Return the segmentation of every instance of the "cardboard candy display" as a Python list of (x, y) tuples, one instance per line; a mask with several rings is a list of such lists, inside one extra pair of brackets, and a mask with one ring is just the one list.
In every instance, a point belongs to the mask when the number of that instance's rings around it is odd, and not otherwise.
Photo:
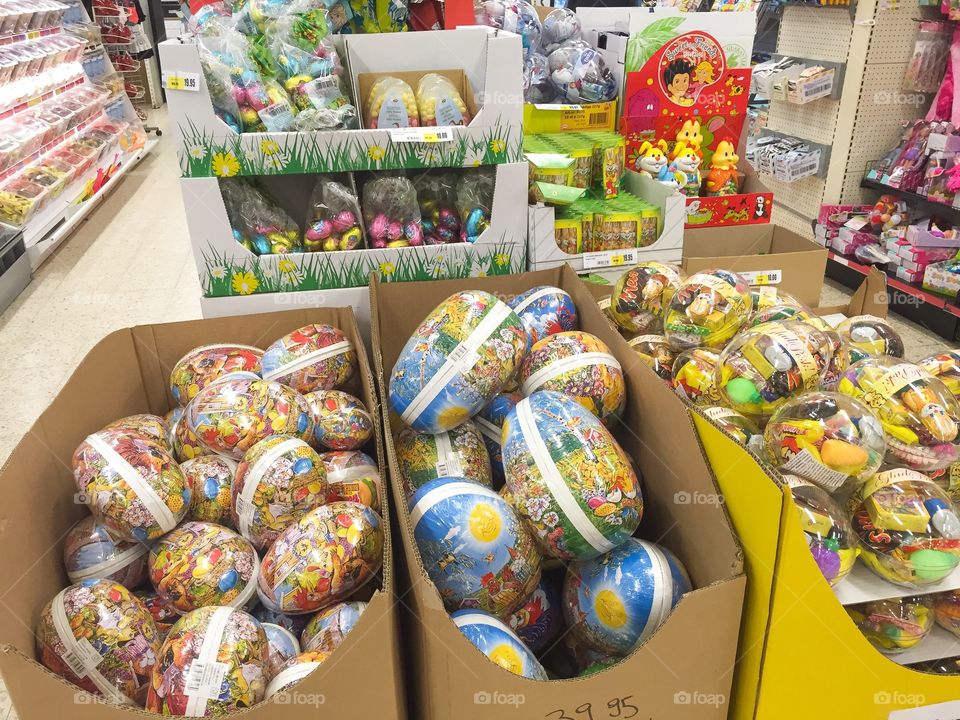
[(339, 646), (354, 627), (367, 606), (365, 602), (352, 601), (339, 603), (322, 610), (312, 617), (302, 632), (300, 638), (300, 643), (304, 651), (317, 651), (332, 653)]
[(138, 414), (116, 420), (103, 428), (106, 432), (112, 430), (134, 435), (159, 444), (166, 452), (171, 453), (173, 449), (170, 440), (171, 428), (162, 417), (149, 414)]
[(279, 625), (270, 623), (262, 623), (263, 630), (266, 634), (268, 643), (267, 676), (270, 681), (278, 674), (286, 663), (301, 652), (300, 644), (296, 636), (287, 629)]
[(282, 383), (301, 393), (340, 388), (352, 378), (357, 368), (357, 359), (355, 347), (338, 328), (324, 324), (314, 324), (301, 327), (272, 343), (263, 354), (263, 379)]
[(934, 621), (931, 596), (914, 596), (875, 601), (845, 608), (851, 618), (870, 643), (879, 651), (889, 655), (894, 655), (915, 646), (925, 638), (933, 627)]
[(220, 455), (207, 455), (182, 462), (180, 467), (191, 489), (191, 501), (188, 515), (190, 519), (215, 523), (228, 527), (233, 527), (232, 512), (232, 490), (238, 464), (230, 458)]
[(652, 369), (662, 379), (672, 384), (672, 370), (676, 358), (666, 338), (661, 335), (647, 334), (649, 335), (640, 335), (629, 340), (628, 344), (633, 348), (639, 358)]
[(554, 643), (564, 629), (564, 618), (561, 606), (562, 590), (562, 575), (559, 571), (543, 572), (539, 584), (516, 610), (506, 619), (509, 626), (534, 653), (538, 654)]
[(473, 609), (454, 612), (451, 617), (464, 636), (481, 652), (493, 662), (512, 673), (533, 680), (548, 680), (547, 673), (532, 652), (508, 626), (494, 616), (482, 611)]
[(373, 420), (361, 401), (350, 394), (337, 390), (320, 390), (304, 395), (310, 407), (315, 421), (314, 438), (314, 445), (331, 450), (353, 450), (361, 447), (370, 440), (373, 433)]
[(664, 312), (680, 284), (682, 275), (679, 269), (674, 265), (657, 261), (645, 261), (638, 264), (623, 274), (614, 285), (610, 297), (610, 314), (618, 327), (630, 333), (653, 334), (662, 332)]
[(319, 454), (327, 471), (327, 502), (346, 501), (356, 502), (371, 508), (374, 512), (381, 513), (379, 493), (381, 477), (375, 460), (364, 453), (357, 451), (336, 451)]
[(503, 465), (502, 448), (502, 426), (507, 415), (524, 396), (520, 391), (498, 394), (474, 417), (473, 421), (481, 434), (489, 456), (492, 478), (497, 487), (502, 486), (505, 481)]
[(537, 286), (511, 299), (508, 304), (520, 318), (527, 331), (530, 347), (550, 335), (576, 330), (577, 326), (577, 310), (569, 294), (558, 288), (547, 286)]
[(728, 407), (715, 405), (703, 407), (703, 413), (722, 429), (726, 433), (743, 446), (762, 456), (764, 452), (763, 434), (754, 422), (734, 409)]
[(405, 497), (409, 500), (419, 488), (428, 482), (441, 477), (459, 477), (488, 486), (492, 485), (490, 458), (478, 426), (473, 420), (468, 420), (452, 430), (431, 435), (417, 432), (409, 428), (402, 429), (395, 438), (396, 454), (401, 474), (400, 481)]
[(97, 522), (94, 517), (88, 516), (74, 525), (65, 537), (63, 553), (64, 563), (70, 583), (74, 583), (93, 578), (107, 579), (129, 588), (136, 588), (146, 579), (147, 545), (135, 542), (115, 541), (110, 537), (106, 526)]
[(716, 370), (719, 365), (719, 353), (703, 348), (695, 348), (677, 354), (672, 367), (672, 383), (675, 393), (686, 401), (696, 405), (715, 405), (721, 402), (721, 395), (716, 383)]
[(329, 657), (329, 653), (318, 651), (306, 651), (299, 654), (285, 662), (267, 686), (265, 696), (268, 699), (288, 688), (314, 671)]
[(784, 475), (784, 480), (790, 488), (792, 496), (797, 508), (800, 525), (804, 532), (813, 558), (821, 572), (831, 586), (836, 585), (851, 571), (859, 553), (859, 547), (848, 518), (834, 499), (822, 488), (794, 475)]
[(752, 304), (749, 287), (744, 279), (737, 274), (724, 270), (706, 270), (697, 273), (681, 283), (671, 299), (664, 316), (665, 333), (672, 347), (677, 351), (700, 347), (718, 350), (724, 347), (744, 325), (748, 321)]
[(904, 345), (900, 336), (888, 321), (871, 315), (860, 315), (845, 320), (836, 328), (848, 345), (850, 350), (851, 364), (870, 356), (886, 355), (896, 358), (904, 358)]

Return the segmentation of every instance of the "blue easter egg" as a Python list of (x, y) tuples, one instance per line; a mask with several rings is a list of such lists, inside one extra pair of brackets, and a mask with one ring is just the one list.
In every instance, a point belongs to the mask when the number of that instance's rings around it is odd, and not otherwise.
[(265, 235), (255, 235), (253, 239), (253, 243), (256, 254), (271, 254), (271, 244)]
[(508, 303), (521, 319), (528, 333), (531, 346), (549, 335), (577, 329), (578, 319), (576, 306), (571, 296), (562, 289), (549, 286), (537, 286), (513, 298)]
[(232, 569), (221, 575), (218, 584), (218, 589), (222, 592), (226, 592), (234, 587), (239, 579), (239, 575), (236, 570)]
[(523, 395), (517, 391), (509, 394), (501, 393), (494, 397), (480, 412), (473, 420), (481, 434), (489, 455), (492, 474), (495, 485), (500, 486), (505, 482), (501, 444), (502, 428), (504, 420), (517, 403), (523, 399)]
[(468, 236), (477, 236), (484, 230), (483, 224), (485, 219), (483, 208), (473, 208), (468, 214), (464, 224), (464, 228)]
[(547, 673), (531, 651), (512, 630), (496, 617), (485, 612), (471, 609), (452, 613), (451, 617), (464, 636), (479, 650), (493, 662), (512, 673), (532, 680), (548, 680)]

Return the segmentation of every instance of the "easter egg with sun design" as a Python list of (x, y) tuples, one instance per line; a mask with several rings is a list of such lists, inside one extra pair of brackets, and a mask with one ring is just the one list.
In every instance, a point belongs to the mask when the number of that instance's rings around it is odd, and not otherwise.
[(572, 298), (567, 292), (557, 287), (545, 286), (537, 286), (513, 298), (508, 304), (521, 319), (527, 331), (531, 346), (549, 335), (576, 329), (578, 320), (576, 307)]
[(513, 674), (533, 680), (548, 680), (547, 673), (532, 652), (510, 628), (495, 616), (479, 610), (469, 609), (452, 613), (451, 617), (464, 636), (491, 661)]

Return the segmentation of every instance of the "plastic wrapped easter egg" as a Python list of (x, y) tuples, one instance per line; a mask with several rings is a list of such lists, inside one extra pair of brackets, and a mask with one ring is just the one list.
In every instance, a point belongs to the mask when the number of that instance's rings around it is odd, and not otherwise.
[(863, 403), (849, 396), (830, 392), (810, 392), (792, 398), (778, 408), (766, 426), (764, 435), (768, 461), (783, 472), (798, 475), (812, 481), (830, 492), (850, 492), (877, 472), (883, 460), (885, 451), (885, 438), (879, 418)]
[(625, 656), (654, 633), (667, 618), (683, 594), (691, 590), (691, 582), (683, 564), (664, 546), (630, 537), (624, 544), (605, 555), (591, 560), (574, 562), (568, 567), (564, 584), (564, 612), (570, 630), (593, 649), (614, 655)]
[(937, 623), (942, 627), (950, 632), (954, 635), (960, 638), (960, 590), (949, 590), (933, 595), (933, 607)]
[(506, 482), (514, 503), (545, 554), (562, 559), (589, 559), (610, 551), (631, 536), (640, 522), (643, 506), (638, 481), (628, 457), (610, 433), (597, 418), (568, 396), (552, 391), (540, 391), (518, 403), (503, 423), (503, 453)]
[(628, 343), (634, 350), (639, 358), (662, 379), (672, 384), (672, 369), (676, 357), (664, 335), (640, 335), (630, 339)]
[(311, 618), (301, 635), (301, 645), (305, 651), (319, 651), (330, 653), (336, 650), (356, 624), (360, 617), (367, 607), (367, 603), (354, 601), (338, 603), (319, 612)]
[(745, 447), (764, 457), (765, 447), (762, 433), (754, 422), (737, 411), (725, 406), (703, 406), (703, 413), (724, 431), (728, 435)]
[(565, 7), (558, 7), (550, 12), (542, 21), (542, 45), (545, 52), (550, 53), (566, 41), (579, 38), (581, 33), (581, 24), (577, 14)]
[(895, 584), (918, 588), (938, 582), (960, 565), (960, 518), (953, 503), (941, 488), (922, 474), (904, 467), (879, 472), (859, 488), (850, 499), (849, 506), (852, 510), (851, 525), (861, 544), (861, 558), (868, 567), (882, 577)]
[(159, 540), (151, 549), (149, 563), (150, 580), (162, 600), (182, 614), (204, 606), (222, 605), (243, 608), (254, 598), (259, 562), (251, 543), (232, 530), (213, 523), (191, 521), (183, 524)]
[[(750, 321), (749, 326), (754, 327), (769, 322), (774, 322), (788, 320), (801, 320), (808, 322), (815, 316), (807, 309), (790, 305), (772, 305), (756, 311)], [(755, 295), (754, 302), (757, 302)]]
[(410, 502), (410, 522), (413, 527), (415, 540), (428, 575), (436, 586), (448, 610), (479, 608), (500, 616), (515, 610), (536, 586), (540, 578), (541, 558), (533, 539), (524, 527), (520, 517), (511, 505), (491, 489), (459, 478), (448, 477), (432, 481), (419, 488)]
[(713, 269), (699, 272), (682, 282), (670, 301), (664, 316), (664, 332), (676, 352), (698, 346), (717, 350), (722, 349), (748, 321), (752, 305), (749, 287), (741, 276), (730, 271)]
[(752, 310), (754, 313), (759, 312), (771, 307), (792, 307), (796, 309), (810, 313), (809, 309), (792, 295), (784, 291), (779, 289), (774, 285), (752, 285), (750, 289), (752, 305)]
[(271, 679), (276, 676), (287, 662), (301, 652), (300, 644), (296, 636), (287, 629), (279, 625), (270, 623), (262, 623), (263, 630), (266, 634), (268, 643), (267, 678)]
[(345, 384), (355, 374), (358, 364), (356, 350), (352, 342), (337, 328), (324, 324), (311, 324), (303, 327), (284, 336), (269, 346), (263, 356), (263, 377), (289, 386), (302, 393), (336, 388)]
[(496, 486), (501, 486), (505, 480), (504, 476), (502, 452), (502, 429), (503, 421), (516, 404), (523, 399), (523, 394), (518, 391), (510, 393), (501, 393), (496, 396), (474, 417), (473, 421), (481, 434), (490, 459), (491, 476)]
[(662, 332), (664, 312), (681, 282), (681, 272), (676, 266), (658, 261), (646, 261), (638, 264), (621, 275), (613, 287), (610, 298), (610, 313), (618, 327), (630, 333), (652, 334)]
[(841, 336), (838, 331), (818, 316), (813, 315), (803, 319), (799, 314), (796, 319), (801, 319), (808, 324), (814, 326), (823, 333), (831, 345), (832, 351), (831, 359), (824, 374), (820, 387), (824, 390), (835, 391), (842, 375), (848, 369), (850, 362), (849, 352), (846, 342)]
[(102, 430), (113, 430), (135, 435), (157, 443), (170, 454), (173, 450), (170, 440), (171, 429), (162, 417), (150, 414), (138, 414), (119, 419), (105, 426)]
[(313, 439), (314, 422), (309, 405), (303, 396), (288, 386), (272, 381), (243, 379), (222, 381), (204, 388), (188, 406), (184, 419), (189, 429), (204, 446), (219, 453), (240, 461), (246, 452), (258, 442), (272, 435), (285, 434), (297, 437), (309, 442)]
[(845, 608), (853, 621), (869, 642), (878, 650), (889, 655), (895, 655), (916, 646), (928, 635), (934, 624), (934, 616), (931, 596), (913, 596), (874, 601)]
[(616, 421), (624, 407), (626, 398), (624, 377), (620, 364), (603, 341), (591, 334), (579, 330), (551, 335), (532, 347), (521, 368), (520, 377), (521, 390), (526, 396), (543, 389), (564, 393), (578, 402), (608, 425)]
[(960, 352), (955, 350), (933, 355), (920, 361), (918, 365), (932, 375), (940, 380), (955, 397), (960, 397)]
[(217, 344), (200, 347), (190, 351), (176, 363), (170, 377), (170, 385), (172, 396), (177, 403), (184, 406), (213, 380), (233, 372), (244, 371), (260, 374), (263, 350), (251, 346), (232, 344)]
[(146, 544), (134, 542), (114, 541), (110, 536), (105, 525), (99, 524), (94, 517), (88, 516), (77, 523), (69, 530), (65, 539), (63, 553), (64, 563), (70, 583), (74, 583), (93, 578), (107, 579), (132, 589), (140, 585), (146, 578), (146, 565), (149, 548)]
[(765, 424), (775, 410), (791, 397), (818, 387), (832, 356), (832, 346), (828, 338), (818, 329), (800, 321), (787, 321), (782, 323), (770, 323), (742, 332), (722, 351), (715, 374), (715, 382), (727, 404), (761, 425)]
[(310, 619), (310, 615), (290, 615), (278, 612), (270, 609), (261, 604), (257, 604), (251, 613), (254, 617), (262, 623), (269, 623), (278, 625), (288, 630), (298, 638)]
[(310, 511), (326, 502), (326, 470), (322, 458), (303, 440), (285, 435), (275, 435), (261, 441), (248, 450), (238, 467), (232, 491), (232, 517), (234, 527), (259, 550), (265, 550), (284, 529)]
[(545, 650), (554, 643), (564, 628), (564, 618), (561, 606), (562, 588), (562, 575), (560, 571), (543, 573), (537, 586), (517, 609), (512, 612), (506, 620), (508, 625), (536, 655)]
[(169, 632), (161, 647), (159, 660), (154, 669), (145, 709), (152, 713), (197, 717), (216, 717), (226, 715), (248, 708), (264, 699), (267, 681), (268, 640), (260, 623), (244, 611), (225, 606), (196, 609), (182, 617)]
[(180, 616), (151, 586), (149, 589), (135, 591), (135, 595), (141, 602), (154, 621), (160, 639), (164, 639)]
[(899, 334), (887, 320), (870, 315), (861, 315), (846, 319), (836, 328), (850, 347), (851, 364), (870, 356), (880, 356), (884, 355), (899, 358), (904, 358), (904, 344)]
[(570, 295), (559, 288), (548, 286), (537, 286), (513, 298), (508, 304), (520, 318), (528, 333), (530, 346), (550, 335), (573, 330), (577, 328), (577, 309)]
[(135, 541), (153, 540), (173, 529), (186, 514), (191, 500), (189, 485), (172, 456), (154, 442), (118, 431), (106, 431), (89, 435), (73, 454), (73, 470), (75, 483), (81, 497), (96, 519), (105, 525), (112, 536), (120, 540)]
[(716, 369), (719, 364), (719, 353), (703, 348), (695, 348), (679, 353), (676, 357), (672, 370), (672, 383), (675, 393), (685, 400), (695, 405), (715, 405), (721, 403), (721, 395), (715, 381)]
[(285, 529), (269, 549), (262, 561), (258, 594), (262, 603), (269, 608), (288, 614), (308, 614), (345, 599), (373, 578), (382, 565), (384, 536), (380, 516), (365, 506), (350, 502), (337, 502), (316, 508)]
[(232, 528), (232, 487), (238, 464), (232, 459), (218, 455), (207, 455), (181, 463), (180, 467), (191, 489), (191, 501), (188, 515), (188, 519), (215, 523)]
[(43, 608), (35, 632), (37, 655), (40, 662), (53, 672), (86, 691), (102, 697), (111, 704), (141, 705), (160, 650), (160, 640), (152, 618), (138, 599), (122, 585), (105, 579), (88, 579), (62, 590)]
[(314, 446), (334, 450), (353, 450), (363, 446), (373, 435), (374, 427), (373, 418), (359, 399), (347, 393), (337, 390), (319, 390), (305, 395), (315, 420), (314, 439)]
[(960, 405), (943, 383), (916, 365), (885, 356), (867, 358), (854, 364), (837, 383), (837, 391), (860, 400), (877, 414), (886, 433), (887, 449), (886, 460), (892, 464), (902, 464), (917, 470), (930, 471), (946, 467), (960, 458)]
[(327, 471), (327, 502), (348, 501), (359, 503), (370, 508), (379, 514), (381, 510), (379, 492), (380, 494), (381, 477), (375, 460), (364, 453), (357, 451), (333, 451), (319, 454)]
[(451, 430), (432, 435), (404, 428), (395, 437), (395, 450), (400, 472), (401, 487), (407, 499), (411, 498), (417, 489), (432, 480), (446, 476), (461, 477), (486, 486), (492, 486), (490, 459), (480, 431), (474, 421), (469, 420)]
[(401, 352), (391, 372), (389, 383), (389, 404), (405, 424), (420, 432), (439, 433), (456, 427), (475, 414), (495, 395), (501, 391), (522, 360), (527, 348), (527, 333), (522, 321), (510, 307), (491, 294), (483, 291), (462, 291), (447, 298), (422, 321)]
[(479, 610), (470, 609), (453, 612), (450, 616), (459, 629), (470, 642), (493, 662), (511, 673), (533, 680), (548, 680), (547, 673), (533, 653), (513, 631), (495, 616)]
[(789, 488), (798, 512), (799, 520), (814, 560), (827, 581), (832, 586), (840, 582), (851, 570), (859, 553), (859, 546), (847, 516), (835, 500), (820, 487), (797, 476), (784, 474), (783, 478)]
[(548, 55), (548, 64), (551, 74), (551, 79), (559, 94), (562, 102), (581, 104), (604, 102), (614, 99), (617, 94), (617, 81), (600, 54), (586, 42), (573, 38), (563, 43)]
[[(329, 654), (321, 651), (305, 651), (286, 661), (267, 686), (265, 698), (268, 699), (292, 686), (316, 670), (324, 662), (329, 658)], [(280, 700), (277, 704), (284, 704)]]
[(172, 444), (174, 458), (181, 463), (196, 458), (215, 454), (213, 450), (207, 448), (191, 430), (183, 415), (185, 411), (181, 408), (181, 415), (172, 429)]

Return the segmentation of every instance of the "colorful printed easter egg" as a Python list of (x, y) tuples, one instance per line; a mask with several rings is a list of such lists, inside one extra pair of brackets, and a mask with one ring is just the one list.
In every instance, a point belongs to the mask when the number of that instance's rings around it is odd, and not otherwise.
[(190, 521), (183, 524), (159, 540), (151, 549), (149, 561), (150, 580), (162, 600), (181, 614), (206, 606), (219, 605), (244, 608), (254, 596), (259, 562), (252, 545), (234, 531), (213, 523)]
[(709, 406), (703, 408), (703, 413), (728, 435), (741, 444), (759, 455), (763, 456), (765, 452), (764, 438), (762, 433), (754, 422), (735, 410), (722, 406)]
[(205, 387), (215, 380), (231, 373), (243, 371), (260, 375), (263, 350), (251, 346), (234, 344), (218, 344), (195, 348), (182, 357), (175, 365), (170, 378), (171, 395), (180, 406), (185, 406)]
[(315, 425), (313, 445), (317, 447), (333, 450), (353, 450), (361, 447), (372, 438), (374, 428), (373, 419), (361, 401), (348, 393), (336, 390), (321, 390), (304, 395), (314, 416)]
[(540, 391), (521, 401), (507, 417), (503, 429), (503, 455), (507, 486), (517, 508), (538, 540), (542, 553), (561, 559), (589, 559), (610, 551), (631, 536), (640, 522), (643, 506), (638, 481), (629, 459), (610, 433), (596, 417), (566, 395), (550, 391)]
[(628, 344), (633, 348), (639, 358), (661, 378), (669, 383), (672, 383), (672, 369), (676, 357), (664, 335), (640, 335), (629, 340)]
[(301, 645), (305, 651), (319, 651), (331, 653), (341, 644), (349, 632), (353, 629), (360, 617), (367, 607), (367, 603), (354, 601), (338, 603), (319, 612), (311, 618), (301, 635)]
[(172, 448), (176, 425), (182, 416), (184, 411), (184, 407), (177, 405), (166, 413), (163, 417), (164, 423), (169, 430), (168, 439)]
[(695, 348), (679, 353), (676, 357), (672, 370), (672, 383), (675, 393), (684, 400), (695, 405), (715, 405), (721, 402), (721, 395), (715, 381), (717, 367), (719, 363), (719, 353), (703, 348)]
[(895, 358), (904, 358), (904, 346), (903, 341), (899, 334), (887, 320), (870, 315), (859, 315), (847, 319), (837, 326), (837, 330), (849, 346), (851, 364), (872, 356), (889, 356)]
[(358, 364), (358, 359), (353, 343), (337, 328), (324, 324), (311, 324), (303, 327), (284, 336), (270, 345), (264, 353), (262, 363), (264, 379), (279, 382), (303, 393), (337, 388), (349, 381), (356, 371)]
[(108, 424), (102, 430), (113, 430), (135, 435), (157, 443), (170, 454), (173, 449), (170, 441), (171, 431), (164, 418), (150, 414), (138, 414), (125, 417)]
[(525, 396), (540, 390), (550, 390), (563, 393), (575, 400), (607, 424), (614, 422), (623, 410), (626, 398), (624, 377), (620, 364), (605, 343), (595, 336), (579, 330), (551, 335), (534, 345), (523, 363), (520, 373), (521, 390)]
[(224, 606), (211, 606), (195, 610), (182, 617), (169, 632), (161, 647), (159, 660), (154, 669), (146, 703), (147, 712), (194, 717), (213, 717), (226, 715), (250, 707), (264, 699), (267, 681), (268, 640), (260, 623), (244, 611)]
[(118, 431), (106, 431), (89, 435), (73, 455), (73, 471), (77, 489), (94, 516), (117, 539), (131, 541), (153, 540), (173, 529), (185, 515), (191, 501), (189, 485), (172, 456), (154, 442)]
[(311, 613), (345, 599), (373, 578), (382, 565), (384, 536), (380, 517), (366, 506), (349, 502), (336, 502), (312, 510), (282, 532), (263, 558), (258, 593), (262, 603), (271, 609), (290, 614)]
[(123, 586), (105, 579), (88, 579), (64, 589), (43, 608), (35, 633), (38, 660), (53, 672), (86, 691), (102, 697), (111, 704), (141, 705), (160, 650), (160, 640), (152, 618), (140, 601)]
[(288, 615), (270, 609), (258, 603), (251, 613), (254, 617), (262, 623), (269, 623), (278, 625), (288, 630), (298, 638), (308, 623), (310, 615)]
[(400, 482), (405, 497), (409, 500), (420, 486), (440, 477), (462, 477), (485, 486), (492, 486), (489, 455), (477, 425), (471, 419), (451, 430), (432, 435), (405, 428), (398, 433), (395, 439), (395, 450), (400, 472)]
[(547, 649), (558, 637), (564, 626), (563, 612), (561, 607), (562, 585), (562, 575), (555, 571), (550, 573), (544, 572), (538, 585), (517, 609), (513, 611), (507, 619), (508, 625), (535, 654)]
[(370, 508), (379, 514), (381, 512), (380, 493), (381, 477), (375, 460), (364, 453), (357, 451), (336, 451), (319, 454), (327, 471), (327, 502), (348, 501), (359, 503)]
[(498, 394), (472, 419), (481, 434), (489, 456), (492, 478), (498, 487), (505, 482), (502, 458), (502, 429), (503, 421), (516, 404), (523, 399), (523, 394), (519, 391)]
[(479, 610), (471, 609), (454, 612), (451, 616), (458, 628), (470, 642), (493, 662), (511, 673), (533, 680), (548, 680), (547, 673), (532, 652), (508, 626), (491, 614)]
[(960, 397), (960, 352), (955, 350), (933, 355), (919, 361), (918, 365), (932, 375), (940, 379), (952, 394), (956, 397)]
[(548, 286), (537, 286), (511, 299), (508, 304), (520, 318), (527, 332), (530, 346), (550, 335), (576, 329), (578, 320), (576, 307), (571, 296), (559, 288)]
[(928, 635), (934, 624), (934, 614), (932, 610), (933, 599), (929, 595), (886, 599), (846, 607), (848, 614), (869, 642), (878, 650), (889, 655), (895, 655), (917, 645)]
[(242, 379), (217, 382), (203, 389), (188, 406), (184, 417), (191, 432), (209, 449), (241, 461), (245, 452), (258, 442), (272, 435), (285, 434), (297, 437), (309, 442), (313, 438), (314, 422), (309, 405), (302, 395), (285, 385), (272, 381)]
[(717, 350), (722, 349), (748, 321), (751, 312), (752, 302), (748, 285), (740, 275), (728, 270), (702, 270), (681, 283), (671, 300), (664, 315), (664, 333), (674, 350), (678, 352), (696, 347), (704, 347)]
[(834, 499), (822, 488), (797, 476), (784, 474), (783, 478), (790, 489), (798, 512), (799, 519), (812, 555), (818, 567), (831, 586), (840, 582), (851, 570), (859, 553), (859, 547), (848, 518)]
[(267, 637), (269, 649), (267, 664), (267, 675), (269, 680), (275, 677), (289, 660), (301, 653), (300, 644), (296, 636), (288, 630), (280, 625), (269, 623), (261, 623)]
[(88, 516), (77, 523), (70, 529), (65, 539), (63, 555), (65, 568), (70, 582), (74, 583), (93, 578), (107, 579), (129, 588), (137, 588), (146, 578), (146, 566), (149, 547), (145, 544), (134, 542), (114, 541), (110, 536), (105, 525), (98, 523), (94, 517)]
[(428, 575), (437, 587), (447, 609), (478, 608), (502, 617), (516, 609), (535, 588), (540, 578), (541, 558), (533, 540), (514, 508), (491, 489), (459, 478), (439, 478), (419, 488), (411, 501), (410, 519), (416, 543)]
[(185, 419), (182, 415), (172, 429), (172, 439), (173, 455), (178, 462), (183, 463), (189, 460), (216, 454), (213, 450), (204, 445), (191, 430)]
[(527, 333), (522, 321), (507, 305), (488, 292), (464, 291), (451, 296), (430, 313), (420, 324), (401, 352), (390, 375), (389, 394), (390, 406), (405, 424), (420, 432), (437, 433), (453, 429), (474, 415), (495, 395), (500, 392), (520, 363), (527, 348)]
[(683, 594), (691, 590), (690, 579), (682, 563), (665, 547), (631, 537), (626, 543), (603, 556), (591, 560), (574, 562), (568, 567), (564, 587), (564, 612), (570, 631), (595, 650), (623, 657), (655, 633), (667, 618)]
[(188, 514), (189, 519), (216, 523), (228, 527), (233, 527), (232, 514), (232, 487), (238, 464), (232, 459), (219, 455), (208, 455), (181, 463), (180, 467), (191, 488), (191, 502)]
[(682, 275), (680, 270), (675, 265), (654, 261), (646, 261), (638, 264), (623, 274), (614, 285), (610, 297), (610, 315), (619, 328), (628, 332), (649, 334), (662, 332), (664, 311), (680, 284)]
[(232, 522), (242, 536), (250, 540), (258, 550), (265, 550), (283, 530), (310, 511), (326, 502), (326, 470), (322, 458), (303, 440), (287, 435), (275, 435), (259, 442), (247, 451), (238, 467), (232, 491)]
[(960, 638), (960, 590), (949, 590), (933, 595), (933, 607), (937, 623), (942, 627), (950, 632), (954, 635)]
[(295, 684), (313, 672), (324, 662), (328, 659), (329, 654), (321, 651), (305, 651), (286, 661), (279, 671), (273, 678), (267, 688), (265, 698), (270, 698)]

